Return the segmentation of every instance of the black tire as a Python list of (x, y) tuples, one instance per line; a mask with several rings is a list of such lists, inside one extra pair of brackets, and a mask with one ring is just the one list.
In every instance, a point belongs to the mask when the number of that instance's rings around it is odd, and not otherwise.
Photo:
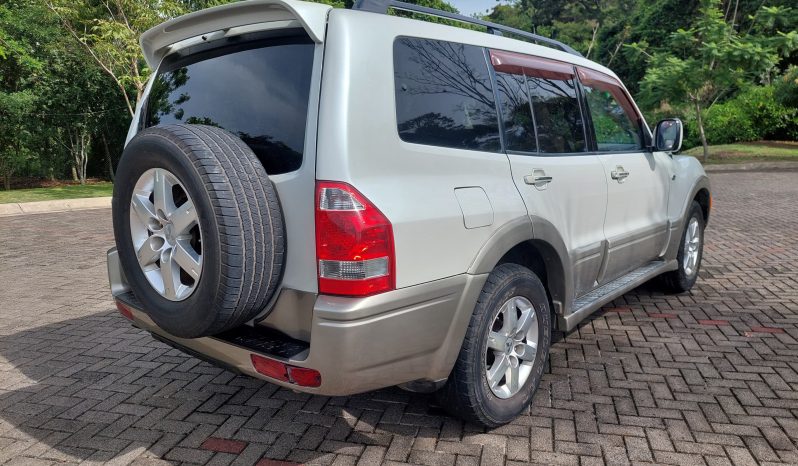
[[(116, 243), (122, 265), (132, 290), (148, 314), (159, 327), (176, 337), (193, 338), (216, 334), (240, 325), (252, 319), (263, 310), (275, 292), (283, 271), (285, 244), (284, 225), (278, 197), (262, 165), (248, 146), (237, 137), (219, 128), (197, 125), (167, 125), (145, 129), (135, 136), (126, 147), (119, 164), (113, 198), (113, 221)], [(168, 300), (151, 286), (139, 265), (132, 241), (130, 213), (132, 196), (135, 185), (144, 172), (154, 168), (166, 169), (179, 180), (196, 206), (196, 213), (202, 236), (202, 272), (191, 294), (181, 301)]]
[[(456, 363), (444, 387), (436, 393), (439, 403), (450, 413), (465, 420), (491, 428), (509, 423), (528, 409), (547, 364), (551, 342), (551, 315), (547, 295), (543, 285), (537, 276), (527, 268), (514, 264), (501, 264), (489, 276), (478, 300), (468, 328)], [(487, 382), (486, 363), (488, 333), (502, 305), (515, 295), (527, 298), (533, 306), (537, 320), (539, 341), (531, 373), (515, 395), (503, 399), (494, 394)]]
[[(681, 238), (677, 255), (678, 269), (668, 272), (660, 276), (660, 281), (665, 291), (673, 293), (680, 293), (688, 291), (693, 287), (697, 280), (699, 274), (703, 253), (705, 220), (703, 214), (703, 210), (698, 202), (693, 201), (690, 207), (683, 231), (681, 233)], [(684, 259), (685, 251), (686, 234), (692, 219), (696, 219), (698, 226), (698, 235), (699, 239), (698, 254), (694, 270), (689, 275), (686, 271)]]

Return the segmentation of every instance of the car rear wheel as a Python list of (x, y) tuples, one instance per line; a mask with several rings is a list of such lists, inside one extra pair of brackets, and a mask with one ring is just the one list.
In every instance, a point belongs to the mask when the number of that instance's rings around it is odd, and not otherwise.
[(508, 423), (527, 410), (542, 376), (548, 358), (551, 341), (551, 316), (546, 292), (539, 278), (530, 270), (515, 264), (501, 264), (490, 274), (477, 303), (459, 355), (451, 374), (444, 387), (437, 393), (439, 401), (451, 414), (488, 427), (495, 427)]
[(263, 167), (250, 149), (237, 137), (219, 128), (197, 125), (169, 125), (144, 129), (127, 145), (120, 162), (113, 200), (113, 219), (117, 249), (127, 279), (134, 293), (148, 314), (159, 327), (177, 337), (192, 338), (215, 334), (245, 323), (258, 315), (274, 294), (282, 274), (285, 243), (283, 220), (277, 195)]

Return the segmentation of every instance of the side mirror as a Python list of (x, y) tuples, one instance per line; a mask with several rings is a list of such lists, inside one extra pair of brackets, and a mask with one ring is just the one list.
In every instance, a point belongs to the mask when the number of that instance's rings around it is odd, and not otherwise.
[(681, 120), (677, 118), (670, 118), (659, 121), (656, 126), (654, 136), (654, 146), (657, 151), (672, 152), (678, 152), (681, 148), (683, 137), (683, 124)]

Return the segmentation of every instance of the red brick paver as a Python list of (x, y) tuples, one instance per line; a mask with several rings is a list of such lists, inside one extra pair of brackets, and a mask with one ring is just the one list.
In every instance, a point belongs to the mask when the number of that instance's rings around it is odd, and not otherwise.
[(115, 311), (106, 285), (104, 251), (113, 244), (108, 210), (0, 218), (0, 464), (44, 464), (112, 461), (116, 464), (293, 464), (297, 463), (350, 464), (406, 463), (455, 465), (648, 463), (688, 465), (798, 463), (798, 205), (798, 172), (713, 174), (714, 202), (700, 280), (691, 294), (663, 295), (651, 284), (623, 296), (568, 335), (558, 337), (552, 348), (551, 371), (546, 374), (529, 413), (510, 425), (488, 432), (442, 414), (432, 397), (390, 389), (349, 397), (323, 397), (300, 394), (221, 370), (169, 348), (136, 329)]

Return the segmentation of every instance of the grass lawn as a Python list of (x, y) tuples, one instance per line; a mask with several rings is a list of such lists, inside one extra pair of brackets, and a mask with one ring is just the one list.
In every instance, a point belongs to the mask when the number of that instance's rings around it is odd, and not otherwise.
[(7, 203), (15, 203), (52, 200), (112, 196), (113, 184), (109, 182), (100, 182), (83, 185), (66, 185), (42, 188), (22, 189), (13, 189), (9, 191), (0, 191), (0, 204)]
[[(710, 152), (708, 164), (754, 162), (777, 161), (798, 161), (798, 142), (766, 141), (759, 141), (755, 142), (751, 142), (709, 146)], [(701, 160), (703, 157), (703, 150), (701, 145), (682, 152), (682, 154), (694, 156)]]

